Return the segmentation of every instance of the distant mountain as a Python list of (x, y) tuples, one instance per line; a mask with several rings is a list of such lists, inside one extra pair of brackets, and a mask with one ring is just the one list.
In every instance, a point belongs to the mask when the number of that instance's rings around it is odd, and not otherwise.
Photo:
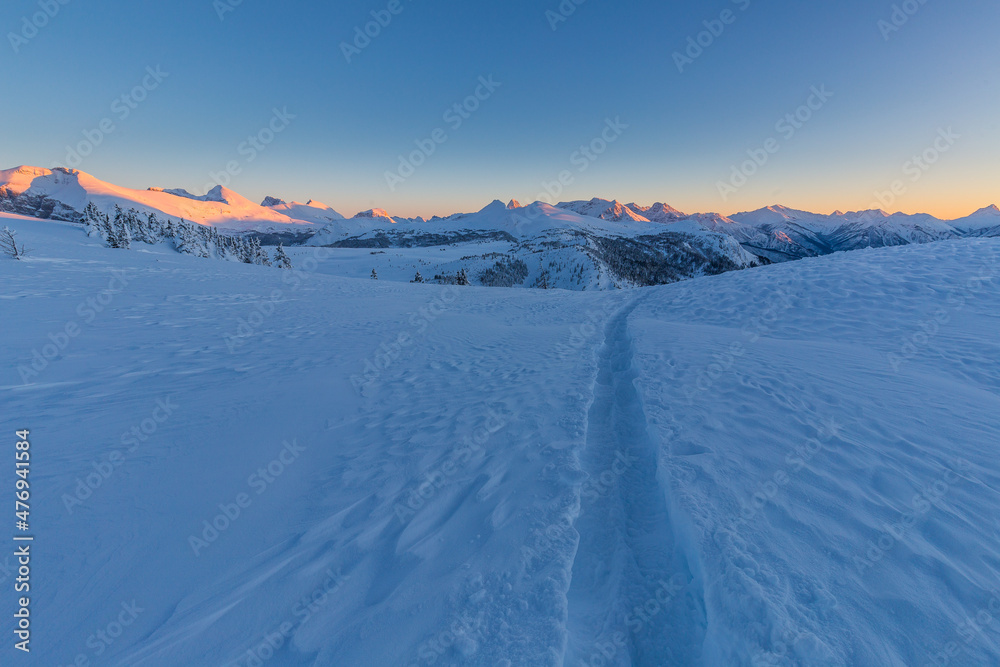
[(24, 166), (0, 172), (0, 210), (36, 217), (79, 222), (88, 203), (94, 203), (100, 211), (111, 212), (116, 204), (124, 209), (133, 208), (143, 213), (155, 212), (159, 215), (222, 228), (229, 231), (286, 232), (300, 232), (314, 229), (329, 220), (298, 218), (270, 207), (259, 206), (225, 187), (217, 186), (204, 195), (196, 196), (182, 189), (151, 188), (147, 190), (135, 190), (110, 184), (81, 171), (62, 168), (51, 169)]
[(304, 204), (299, 202), (286, 203), (285, 201), (271, 197), (266, 197), (260, 205), (283, 214), (293, 219), (323, 225), (336, 220), (345, 218), (330, 206), (314, 200), (310, 200)]
[(729, 232), (751, 251), (777, 261), (870, 247), (894, 246), (959, 238), (967, 236), (1000, 235), (1000, 213), (995, 206), (982, 209), (971, 216), (957, 220), (943, 221), (926, 214), (889, 214), (881, 210), (871, 210), (825, 215), (796, 210), (781, 206), (770, 206), (756, 211), (736, 214), (730, 217), (739, 226), (730, 227)]
[(200, 196), (181, 189), (132, 190), (107, 183), (76, 169), (21, 167), (0, 172), (0, 211), (56, 220), (81, 221), (83, 209), (90, 203), (108, 214), (117, 206), (220, 228), (230, 233), (251, 232), (264, 244), (295, 243), (334, 248), (416, 248), (462, 246), (462, 265), (442, 258), (430, 268), (443, 273), (465, 269), (477, 272), (482, 283), (583, 289), (658, 284), (700, 275), (863, 248), (903, 245), (967, 237), (1000, 236), (1000, 209), (991, 205), (961, 219), (944, 221), (925, 214), (911, 215), (874, 210), (818, 214), (776, 205), (727, 217), (716, 213), (686, 214), (662, 202), (647, 206), (598, 198), (549, 204), (493, 201), (478, 212), (429, 219), (397, 217), (378, 207), (363, 211), (348, 219), (321, 201), (290, 202), (269, 195), (259, 205), (221, 185)]
[(682, 221), (670, 226), (625, 215), (619, 220), (587, 216), (539, 202), (527, 206), (511, 208), (498, 199), (477, 212), (417, 222), (401, 221), (379, 210), (366, 212), (352, 219), (333, 222), (308, 240), (306, 245), (339, 248), (374, 249), (460, 246), (466, 249), (458, 262), (448, 257), (430, 266), (428, 276), (453, 274), (465, 269), (474, 283), (501, 286), (548, 287), (570, 289), (603, 289), (668, 283), (692, 277), (755, 266), (763, 261), (746, 250), (733, 238), (694, 221)]

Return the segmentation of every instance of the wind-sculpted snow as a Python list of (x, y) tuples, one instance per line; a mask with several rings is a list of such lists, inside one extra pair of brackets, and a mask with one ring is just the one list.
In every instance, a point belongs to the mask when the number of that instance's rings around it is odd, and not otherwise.
[(34, 252), (22, 261), (0, 259), (1, 428), (29, 428), (41, 454), (33, 461), (37, 588), (32, 591), (33, 659), (45, 665), (498, 665), (906, 665), (995, 663), (1000, 659), (1000, 492), (1000, 349), (997, 344), (999, 240), (979, 239), (840, 254), (631, 291), (574, 292), (410, 284), (330, 275), (340, 259), (327, 248), (295, 248), (293, 270), (200, 259), (155, 246), (129, 251), (107, 248), (76, 225), (0, 214)]
[(846, 254), (681, 283), (643, 301), (630, 318), (643, 407), (662, 455), (659, 474), (669, 493), (706, 606), (705, 664), (857, 665), (993, 664), (1000, 660), (1000, 568), (999, 517), (1000, 351), (995, 334), (1000, 306), (1000, 241), (964, 241)]

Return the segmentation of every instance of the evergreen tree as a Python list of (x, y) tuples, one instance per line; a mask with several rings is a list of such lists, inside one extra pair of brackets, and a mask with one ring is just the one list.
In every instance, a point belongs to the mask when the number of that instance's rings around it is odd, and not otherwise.
[(146, 218), (147, 240), (148, 243), (156, 243), (162, 239), (162, 230), (160, 222), (155, 213), (149, 213)]
[(371, 279), (376, 280), (378, 280), (378, 277), (376, 269), (373, 268), (371, 274)]
[(269, 266), (271, 265), (270, 259), (266, 251), (261, 246), (259, 239), (255, 238), (251, 240), (253, 256), (253, 263), (258, 265)]
[(424, 281), (423, 277), (419, 271), (417, 271), (415, 277), (411, 282), (414, 283), (423, 283)]
[(130, 249), (131, 241), (131, 232), (127, 225), (125, 215), (121, 208), (116, 203), (115, 208), (115, 215), (113, 223), (114, 234), (113, 235), (113, 243), (109, 242), (110, 247), (122, 249)]
[(277, 267), (283, 269), (292, 269), (292, 264), (290, 259), (283, 249), (283, 246), (280, 242), (275, 252), (275, 260), (274, 262)]
[(458, 273), (456, 277), (456, 284), (460, 286), (467, 286), (470, 284), (465, 270), (463, 267)]

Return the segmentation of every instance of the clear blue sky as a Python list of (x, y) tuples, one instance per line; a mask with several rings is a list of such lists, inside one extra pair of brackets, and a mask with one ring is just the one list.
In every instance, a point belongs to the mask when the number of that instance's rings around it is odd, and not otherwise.
[[(347, 215), (377, 205), (403, 216), (477, 209), (495, 198), (533, 200), (565, 169), (574, 177), (559, 199), (601, 197), (648, 203), (664, 201), (683, 210), (734, 212), (776, 203), (819, 211), (866, 208), (898, 179), (906, 188), (888, 208), (953, 217), (1000, 200), (1000, 4), (993, 0), (929, 0), (886, 40), (878, 23), (891, 20), (893, 1), (847, 0), (820, 3), (783, 0), (624, 3), (586, 0), (554, 31), (545, 11), (558, 11), (560, 0), (399, 1), (402, 10), (349, 64), (340, 47), (389, 0), (344, 0), (334, 3), (243, 1), (219, 19), (220, 0), (175, 0), (163, 3), (70, 0), (31, 38), (12, 46), (10, 33), (23, 36), (23, 18), (40, 11), (38, 0), (6, 0), (0, 9), (0, 57), (7, 75), (0, 104), (4, 128), (0, 164), (50, 166), (66, 162), (66, 145), (77, 145), (107, 117), (115, 126), (78, 168), (129, 187), (183, 187), (198, 192), (233, 159), (240, 167), (229, 186), (250, 198), (320, 199)], [(384, 174), (440, 127), (448, 137), (413, 175), (391, 192)], [(780, 148), (747, 182), (724, 200), (717, 184), (773, 136)], [(733, 22), (681, 74), (672, 56), (728, 8)], [(812, 86), (825, 86), (834, 95), (789, 139), (774, 124), (807, 101)], [(606, 119), (618, 117), (629, 127), (582, 173), (573, 152), (600, 135)], [(296, 116), (251, 163), (238, 146), (269, 123), (275, 106)], [(475, 91), (480, 75), (503, 84), (454, 130), (443, 113)], [(124, 117), (114, 101), (141, 83), (150, 65), (170, 74)], [(918, 179), (903, 163), (933, 146), (940, 128), (960, 135)]]

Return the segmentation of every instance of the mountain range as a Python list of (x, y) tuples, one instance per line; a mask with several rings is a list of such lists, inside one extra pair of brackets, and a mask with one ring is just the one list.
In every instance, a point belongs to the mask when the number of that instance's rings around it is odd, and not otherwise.
[(384, 250), (447, 247), (467, 248), (460, 258), (422, 263), (440, 277), (466, 269), (483, 284), (559, 287), (574, 289), (624, 287), (666, 283), (690, 277), (862, 248), (904, 245), (968, 237), (1000, 236), (1000, 210), (994, 204), (957, 220), (942, 220), (926, 214), (904, 214), (873, 210), (817, 214), (777, 205), (727, 216), (716, 213), (684, 213), (662, 202), (647, 206), (598, 198), (549, 204), (494, 201), (479, 211), (429, 219), (399, 217), (377, 207), (347, 218), (330, 206), (316, 201), (288, 202), (269, 195), (259, 205), (220, 184), (201, 196), (182, 189), (151, 188), (139, 191), (110, 184), (78, 170), (22, 166), (0, 172), (0, 211), (41, 218), (78, 222), (90, 202), (106, 214), (119, 207), (215, 227), (225, 234), (253, 234), (265, 242), (322, 247)]

